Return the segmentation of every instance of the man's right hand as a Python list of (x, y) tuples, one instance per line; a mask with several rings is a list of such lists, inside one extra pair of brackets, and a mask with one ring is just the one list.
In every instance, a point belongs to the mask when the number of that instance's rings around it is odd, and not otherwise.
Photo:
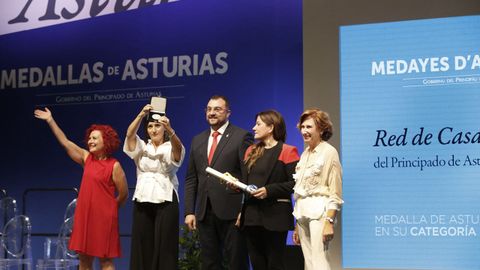
[(196, 219), (194, 214), (190, 214), (185, 216), (185, 223), (189, 229), (190, 230), (196, 230)]

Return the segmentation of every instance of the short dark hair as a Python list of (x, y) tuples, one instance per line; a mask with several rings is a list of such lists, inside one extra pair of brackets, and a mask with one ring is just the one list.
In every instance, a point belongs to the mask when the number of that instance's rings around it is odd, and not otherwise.
[(229, 111), (230, 107), (229, 103), (228, 98), (222, 95), (214, 95), (212, 96), (211, 96), (209, 100), (215, 100), (220, 99), (224, 100), (227, 111), (228, 109)]
[[(142, 123), (144, 134), (143, 141), (147, 144), (150, 137), (148, 133), (148, 126), (149, 122), (159, 122), (157, 121), (149, 121), (148, 117), (144, 117), (142, 121)], [(165, 142), (170, 141), (170, 137), (167, 132), (165, 128), (164, 130), (163, 138), (163, 142)]]

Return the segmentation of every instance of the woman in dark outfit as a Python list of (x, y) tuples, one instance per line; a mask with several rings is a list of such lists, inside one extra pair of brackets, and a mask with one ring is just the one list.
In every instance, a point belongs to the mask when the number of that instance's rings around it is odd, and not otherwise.
[(284, 120), (280, 113), (270, 110), (256, 114), (256, 123), (253, 129), (257, 143), (249, 147), (245, 154), (245, 163), (247, 175), (244, 179), (248, 185), (255, 185), (259, 188), (251, 195), (247, 195), (237, 224), (245, 231), (247, 239), (247, 249), (254, 270), (271, 269), (285, 269), (283, 260), (288, 230), (293, 230), (293, 222), (291, 196), (295, 182), (292, 176), (299, 158), (297, 149), (293, 146), (285, 144), (286, 134), (286, 128)]

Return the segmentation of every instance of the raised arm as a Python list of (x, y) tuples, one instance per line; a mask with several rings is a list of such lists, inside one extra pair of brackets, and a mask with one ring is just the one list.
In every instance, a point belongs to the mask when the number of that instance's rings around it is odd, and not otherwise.
[(175, 162), (179, 162), (181, 160), (182, 146), (180, 139), (171, 126), (170, 121), (166, 116), (162, 116), (159, 121), (165, 129), (168, 134), (169, 134), (170, 140), (172, 147), (172, 157)]
[(46, 121), (59, 143), (63, 146), (70, 158), (77, 163), (83, 165), (85, 160), (88, 155), (88, 151), (78, 146), (67, 138), (63, 131), (60, 128), (55, 121), (50, 110), (46, 107), (44, 111), (38, 109), (34, 111), (34, 116), (39, 119)]
[(112, 179), (116, 187), (118, 194), (118, 195), (116, 199), (119, 207), (124, 205), (128, 197), (128, 185), (126, 179), (126, 177), (124, 171), (119, 162), (115, 162), (112, 175)]
[(153, 107), (149, 104), (148, 104), (144, 106), (140, 112), (131, 123), (128, 128), (127, 130), (126, 139), (128, 151), (134, 151), (136, 147), (136, 135), (142, 120), (148, 113), (152, 108)]

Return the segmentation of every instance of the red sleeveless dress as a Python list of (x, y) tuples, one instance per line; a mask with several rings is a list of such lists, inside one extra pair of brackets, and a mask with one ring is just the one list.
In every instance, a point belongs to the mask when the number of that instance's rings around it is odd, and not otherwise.
[(109, 158), (105, 160), (96, 160), (90, 153), (86, 160), (74, 217), (74, 224), (69, 246), (71, 250), (91, 256), (103, 258), (111, 258), (121, 256), (118, 220), (118, 207), (115, 195), (116, 188), (112, 179), (113, 167), (117, 160), (113, 158)]

